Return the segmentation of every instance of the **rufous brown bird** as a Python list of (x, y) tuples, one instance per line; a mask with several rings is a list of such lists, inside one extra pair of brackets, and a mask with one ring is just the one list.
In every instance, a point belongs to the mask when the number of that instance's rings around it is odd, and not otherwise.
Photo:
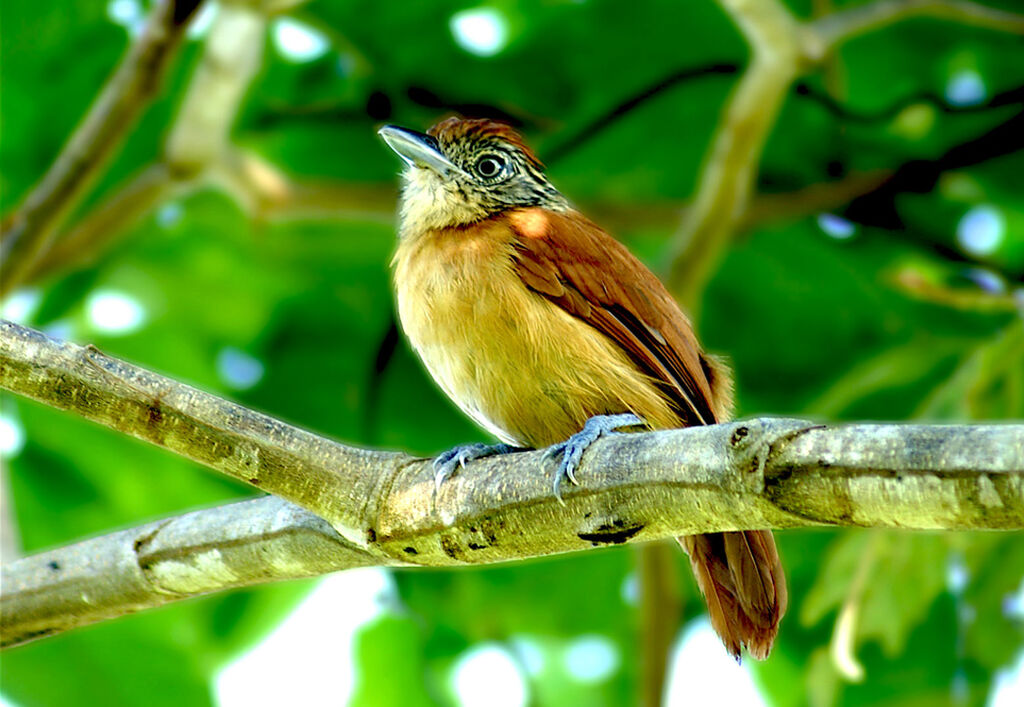
[[(660, 281), (620, 243), (573, 208), (547, 179), (540, 161), (510, 127), (493, 121), (448, 118), (423, 134), (394, 126), (382, 127), (379, 134), (406, 163), (401, 200), (399, 242), (393, 262), (398, 314), (407, 337), (436, 382), (465, 413), (505, 444), (462, 446), (440, 456), (435, 463), (438, 484), (467, 460), (521, 448), (552, 447), (562, 457), (553, 492), (565, 476), (575, 483), (574, 471), (588, 445), (602, 435), (625, 427), (670, 428), (721, 422), (731, 415), (731, 374), (721, 362), (703, 352), (689, 321)], [(714, 628), (731, 654), (738, 658), (743, 645), (757, 659), (767, 658), (787, 603), (785, 578), (771, 531), (755, 530), (682, 537)]]

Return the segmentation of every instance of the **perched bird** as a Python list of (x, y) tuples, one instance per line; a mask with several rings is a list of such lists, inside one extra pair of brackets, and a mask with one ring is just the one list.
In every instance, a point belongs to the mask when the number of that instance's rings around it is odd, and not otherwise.
[[(600, 436), (624, 427), (669, 428), (715, 423), (730, 417), (732, 380), (726, 366), (703, 352), (688, 320), (661, 282), (621, 244), (573, 208), (547, 179), (540, 161), (509, 126), (491, 121), (448, 118), (424, 134), (394, 126), (382, 127), (379, 134), (406, 163), (401, 200), (399, 241), (393, 264), (398, 314), (408, 339), (439, 386), (466, 414), (505, 444), (462, 446), (440, 456), (436, 463), (439, 483), (466, 460), (522, 448), (553, 447), (563, 456), (554, 491), (564, 476), (570, 479), (586, 447)], [(756, 658), (767, 658), (787, 603), (785, 578), (770, 530), (682, 536), (714, 627), (729, 652), (738, 659), (742, 645)]]

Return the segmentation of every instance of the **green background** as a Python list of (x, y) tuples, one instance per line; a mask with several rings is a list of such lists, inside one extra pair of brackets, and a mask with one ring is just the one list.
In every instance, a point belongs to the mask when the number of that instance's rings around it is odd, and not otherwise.
[[(996, 142), (995, 157), (956, 149), (1020, 118), (1024, 109), (1024, 42), (1021, 37), (931, 20), (912, 20), (844, 45), (825, 73), (813, 72), (789, 96), (764, 153), (758, 191), (792, 198), (788, 217), (759, 221), (739, 236), (705, 294), (699, 329), (708, 349), (730, 356), (737, 373), (739, 415), (776, 414), (834, 420), (998, 420), (1024, 417), (1024, 330), (1011, 302), (1024, 274), (1024, 154), (1010, 136)], [(519, 122), (568, 198), (621, 213), (606, 224), (657, 272), (664, 272), (677, 216), (629, 219), (621, 212), (672, 214), (694, 191), (703, 155), (747, 49), (727, 18), (711, 1), (490, 2), (507, 22), (509, 43), (495, 57), (476, 57), (456, 44), (448, 21), (466, 3), (316, 0), (290, 15), (328, 38), (328, 50), (313, 61), (289, 61), (268, 41), (262, 70), (245, 99), (232, 140), (296, 181), (314, 181), (342, 191), (366, 184), (388, 199), (399, 165), (374, 132), (385, 121), (422, 129), (452, 110), (509, 114)], [(181, 195), (147, 215), (90, 266), (65, 270), (35, 286), (39, 300), (27, 322), (343, 441), (428, 455), (459, 443), (486, 439), (435, 389), (402, 340), (391, 349), (392, 302), (388, 278), (394, 219), (374, 202), (366, 213), (253, 218), (226, 194), (211, 188)], [(772, 658), (752, 670), (770, 704), (983, 705), (998, 669), (1012, 665), (1024, 645), (1022, 616), (1006, 609), (1024, 579), (1024, 544), (1018, 534), (805, 530), (777, 533), (790, 584), (791, 606)], [(624, 704), (635, 699), (637, 610), (621, 596), (636, 559), (633, 548), (614, 549), (478, 570), (396, 572), (398, 599), (355, 637), (356, 705), (453, 703), (448, 671), (460, 654), (477, 643), (529, 636), (541, 648), (544, 667), (527, 678), (533, 704)], [(306, 581), (225, 594), (128, 617), (12, 650), (2, 657), (2, 692), (19, 705), (207, 704), (216, 672), (272, 629), (314, 584)], [(21, 542), (26, 553), (253, 493), (170, 454), (40, 406), (5, 396), (2, 413), (25, 429), (26, 445), (6, 464)], [(109, 19), (105, 2), (52, 3), (6, 0), (0, 4), (0, 190), (6, 215), (43, 173), (128, 45), (126, 30)], [(169, 75), (166, 89), (133, 133), (82, 212), (161, 154), (161, 142), (200, 55), (202, 42), (189, 40)], [(852, 238), (829, 238), (798, 191), (873, 169), (894, 170), (893, 187), (832, 209), (857, 224)], [(867, 676), (859, 685), (839, 677), (827, 651), (838, 612), (858, 571), (865, 577), (854, 648)], [(559, 657), (574, 638), (597, 634), (618, 646), (619, 666), (606, 680), (583, 684), (560, 667)], [(145, 307), (145, 324), (124, 336), (98, 330), (86, 315), (89, 295), (105, 289), (125, 293)], [(982, 257), (962, 250), (955, 235), (962, 216), (981, 205), (995, 209), (1005, 226), (997, 249)], [(261, 361), (265, 375), (247, 390), (233, 389), (217, 370), (218, 354), (233, 348)], [(967, 70), (982, 78), (986, 94), (973, 108), (951, 108), (943, 97), (952, 78)], [(668, 76), (708, 66), (719, 67), (659, 92), (595, 131), (594, 122)], [(682, 554), (677, 565), (687, 621), (703, 610)], [(930, 300), (899, 285), (909, 272), (965, 305)], [(981, 268), (1004, 290), (988, 295), (977, 284)], [(810, 0), (789, 3), (802, 17), (811, 14)]]

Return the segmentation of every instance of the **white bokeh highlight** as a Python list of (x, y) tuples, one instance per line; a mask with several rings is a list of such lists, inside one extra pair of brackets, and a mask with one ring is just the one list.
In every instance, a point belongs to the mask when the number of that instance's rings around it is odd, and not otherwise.
[(209, 0), (200, 6), (198, 14), (193, 17), (186, 31), (186, 37), (191, 40), (195, 40), (203, 38), (208, 34), (218, 10), (218, 3), (211, 0)]
[(505, 648), (493, 643), (483, 643), (468, 649), (456, 661), (451, 672), (451, 684), (459, 707), (525, 707), (528, 701), (527, 685), (513, 656)]
[(307, 707), (326, 707), (347, 704), (355, 686), (354, 637), (361, 627), (379, 617), (394, 597), (395, 589), (392, 578), (382, 568), (360, 568), (327, 576), (280, 625), (262, 641), (228, 665), (214, 679), (215, 702), (221, 707), (278, 707), (289, 704)]
[(27, 288), (14, 291), (5, 299), (0, 307), (0, 318), (20, 324), (28, 324), (38, 309), (41, 299), (41, 294), (39, 290), (34, 288)]
[(519, 663), (529, 676), (534, 677), (540, 674), (544, 668), (545, 662), (544, 650), (537, 640), (528, 636), (515, 636), (509, 641), (512, 649), (518, 659)]
[(107, 5), (107, 15), (111, 22), (124, 28), (130, 36), (134, 37), (140, 35), (145, 23), (145, 13), (139, 0), (110, 0)]
[(703, 617), (689, 623), (673, 650), (670, 659), (669, 676), (664, 705), (671, 707), (689, 707), (693, 705), (720, 705), (732, 707), (765, 707), (766, 703), (759, 693), (748, 669), (738, 664), (729, 656), (711, 627), (707, 618)]
[(0, 457), (8, 458), (12, 458), (18, 455), (24, 447), (26, 437), (24, 428), (18, 419), (8, 410), (4, 410), (0, 415)]
[(639, 602), (639, 581), (635, 572), (629, 572), (624, 579), (620, 591), (620, 595), (623, 602), (629, 606), (637, 606)]
[(272, 37), (274, 46), (280, 55), (287, 60), (297, 63), (304, 63), (316, 60), (326, 54), (330, 46), (327, 37), (317, 29), (288, 17), (281, 17), (274, 21), (272, 28)]
[(496, 55), (507, 46), (509, 37), (508, 21), (496, 8), (481, 7), (460, 11), (452, 16), (449, 24), (452, 35), (457, 45), (467, 52), (478, 56), (487, 57)]
[(992, 689), (986, 707), (1020, 707), (1024, 702), (1024, 650), (1018, 654), (1014, 663), (1006, 668), (997, 670), (994, 677)]
[(114, 290), (98, 290), (89, 295), (86, 301), (86, 315), (90, 324), (95, 330), (112, 335), (123, 335), (131, 333), (141, 328), (145, 321), (146, 317), (145, 309), (137, 299), (126, 293)]

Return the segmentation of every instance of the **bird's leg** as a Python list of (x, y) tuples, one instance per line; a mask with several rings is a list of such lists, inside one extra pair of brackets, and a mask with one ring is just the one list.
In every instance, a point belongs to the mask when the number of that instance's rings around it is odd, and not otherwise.
[(584, 453), (597, 439), (625, 427), (644, 425), (644, 420), (633, 413), (624, 414), (598, 415), (587, 420), (582, 430), (565, 441), (552, 446), (545, 453), (544, 458), (548, 459), (561, 455), (561, 461), (553, 481), (553, 491), (557, 499), (564, 504), (559, 490), (564, 477), (575, 485), (579, 485), (574, 473)]
[(516, 452), (527, 451), (523, 448), (503, 443), (496, 444), (472, 443), (457, 446), (440, 454), (433, 462), (435, 489), (439, 489), (444, 482), (459, 469), (463, 468), (467, 462), (491, 456)]

